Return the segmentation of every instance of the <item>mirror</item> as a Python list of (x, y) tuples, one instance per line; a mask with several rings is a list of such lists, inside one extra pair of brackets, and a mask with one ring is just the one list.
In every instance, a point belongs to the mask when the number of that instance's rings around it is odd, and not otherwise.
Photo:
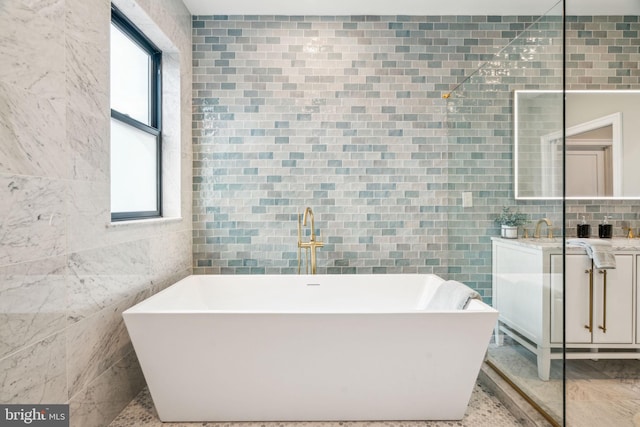
[[(635, 160), (640, 159), (640, 91), (628, 90), (600, 91), (566, 91), (566, 190), (568, 199), (640, 199), (640, 167)], [(514, 155), (515, 175), (515, 199), (562, 199), (563, 167), (562, 120), (562, 92), (547, 90), (515, 90), (514, 103), (514, 128), (515, 144)]]

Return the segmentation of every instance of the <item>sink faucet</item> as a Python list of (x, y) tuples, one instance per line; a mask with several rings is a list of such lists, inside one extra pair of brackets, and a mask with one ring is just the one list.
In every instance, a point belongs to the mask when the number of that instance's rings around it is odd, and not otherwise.
[(311, 236), (309, 242), (302, 242), (302, 234), (300, 218), (300, 214), (298, 214), (298, 274), (301, 274), (301, 249), (305, 248), (305, 257), (306, 261), (305, 270), (308, 275), (309, 271), (309, 251), (311, 254), (311, 274), (316, 274), (317, 270), (317, 263), (316, 248), (325, 246), (321, 240), (316, 240), (314, 215), (311, 208), (307, 207), (304, 212), (302, 225), (307, 226), (307, 218), (310, 217)]
[(630, 239), (634, 239), (633, 228), (629, 226), (627, 227), (623, 227), (623, 230), (627, 232), (626, 237)]
[(545, 223), (547, 227), (548, 231), (548, 238), (553, 238), (552, 223), (548, 218), (542, 218), (537, 222), (534, 235), (534, 238), (540, 238), (540, 229), (542, 224)]

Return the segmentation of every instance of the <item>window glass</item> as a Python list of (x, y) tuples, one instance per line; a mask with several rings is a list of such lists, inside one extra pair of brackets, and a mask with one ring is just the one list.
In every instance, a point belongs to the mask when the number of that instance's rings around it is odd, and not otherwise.
[(142, 123), (150, 125), (150, 65), (151, 59), (148, 53), (141, 48), (112, 23), (111, 25), (111, 108), (131, 117)]
[(111, 212), (119, 212), (136, 211), (141, 212), (157, 210), (157, 193), (156, 189), (157, 175), (157, 138), (150, 134), (112, 119), (111, 124)]

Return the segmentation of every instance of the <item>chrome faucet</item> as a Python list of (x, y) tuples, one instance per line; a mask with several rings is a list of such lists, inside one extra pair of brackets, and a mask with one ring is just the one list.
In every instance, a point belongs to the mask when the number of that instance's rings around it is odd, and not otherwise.
[(302, 225), (307, 226), (307, 218), (310, 217), (311, 236), (309, 242), (302, 242), (302, 231), (300, 219), (300, 214), (298, 214), (298, 274), (301, 274), (301, 249), (305, 248), (305, 260), (306, 258), (305, 271), (307, 275), (309, 272), (309, 251), (311, 259), (310, 261), (311, 269), (311, 274), (316, 274), (317, 270), (317, 263), (316, 248), (324, 246), (323, 242), (316, 239), (314, 215), (311, 208), (307, 207), (304, 212)]
[(534, 236), (534, 238), (540, 238), (540, 229), (542, 224), (545, 223), (547, 227), (548, 231), (548, 233), (547, 237), (551, 239), (552, 237), (553, 239), (552, 222), (546, 217), (539, 220), (536, 225)]

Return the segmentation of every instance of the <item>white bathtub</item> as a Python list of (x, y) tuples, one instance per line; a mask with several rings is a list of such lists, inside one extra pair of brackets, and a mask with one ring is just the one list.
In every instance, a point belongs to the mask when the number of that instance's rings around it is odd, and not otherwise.
[(124, 312), (124, 319), (161, 421), (452, 420), (463, 417), (497, 317), (497, 311), (477, 300), (472, 300), (465, 311), (426, 312), (423, 307), (443, 280), (436, 275), (346, 275), (286, 276), (190, 276)]

